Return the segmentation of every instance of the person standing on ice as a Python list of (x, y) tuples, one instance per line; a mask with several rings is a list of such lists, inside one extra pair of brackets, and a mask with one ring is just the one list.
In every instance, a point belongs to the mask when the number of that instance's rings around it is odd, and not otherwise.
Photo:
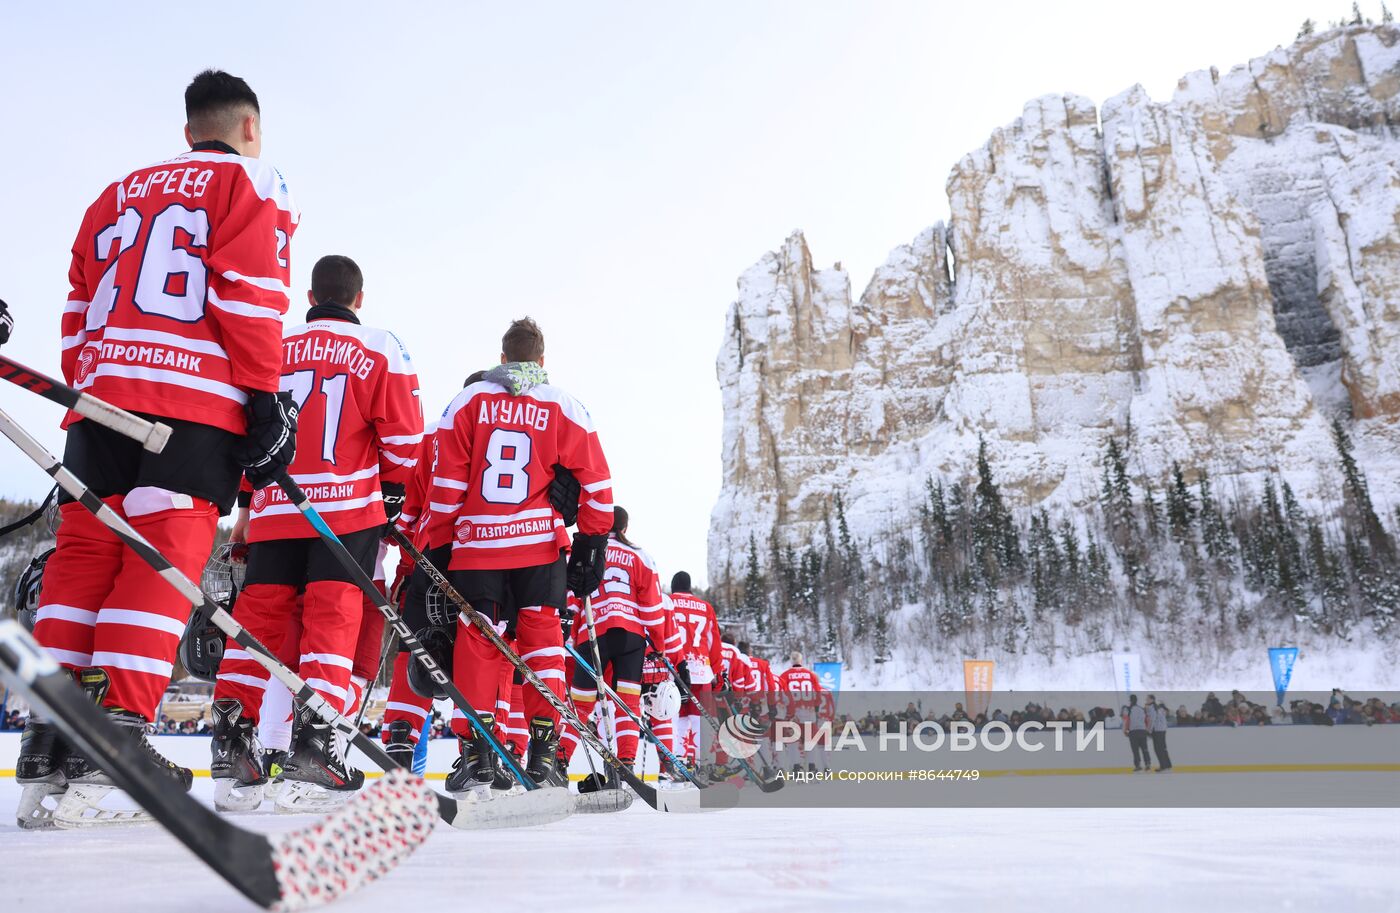
[[(68, 300), (62, 317), (62, 374), (68, 384), (124, 409), (170, 426), (173, 434), (160, 454), (69, 411), (63, 463), (187, 577), (198, 578), (213, 545), (218, 518), (231, 510), (243, 473), (260, 489), (291, 461), (295, 449), (296, 406), (278, 387), (282, 355), (282, 318), (289, 306), (290, 242), (300, 218), (280, 171), (259, 159), (262, 143), (259, 101), (244, 79), (211, 69), (197, 75), (185, 91), (187, 153), (132, 172), (109, 186), (87, 210), (73, 246)], [(39, 599), (34, 637), (65, 666), (144, 756), (188, 790), (192, 773), (157, 754), (144, 737), (169, 680), (191, 604), (145, 563), (137, 560), (99, 520), (65, 494), (60, 496), (62, 522)], [(94, 808), (113, 787), (108, 776), (61, 739), (51, 725), (36, 714), (25, 728), (15, 779), (25, 786), (18, 817), (22, 826), (43, 827), (52, 822), (43, 797), (61, 793), (70, 813)]]
[[(301, 411), (297, 453), (289, 472), (365, 573), (372, 575), (386, 521), (398, 516), (423, 430), (416, 373), (402, 343), (389, 331), (360, 325), (359, 314), (364, 302), (363, 273), (351, 258), (335, 255), (320, 258), (313, 269), (306, 322), (286, 335), (281, 383)], [(363, 614), (364, 593), (281, 489), (267, 487), (250, 495), (247, 573), (233, 611), (235, 619), (271, 650), (297, 662), (300, 676), (334, 707), (346, 706)], [(236, 811), (260, 804), (266, 776), (255, 734), (268, 672), (230, 638), (219, 673), (212, 708), (211, 775), (216, 785), (216, 806)], [(329, 724), (304, 705), (295, 710), (290, 750), (282, 764), (283, 788), (276, 799), (280, 808), (312, 808), (335, 806), (363, 783), (363, 774), (345, 763)]]
[[(592, 639), (596, 633), (598, 673), (623, 702), (630, 714), (608, 707), (601, 712), (610, 715), (617, 758), (630, 770), (637, 756), (640, 730), (634, 719), (640, 716), (643, 666), (649, 637), (663, 642), (666, 625), (660, 584), (653, 558), (627, 537), (629, 518), (625, 509), (615, 505), (613, 526), (606, 552), (606, 565), (601, 586), (591, 597), (592, 631), (584, 614), (574, 620), (575, 648), (591, 666), (595, 661)], [(587, 722), (598, 700), (598, 683), (582, 665), (575, 665), (569, 695), (580, 721)], [(567, 758), (571, 760), (580, 743), (578, 734), (567, 726), (563, 737)]]
[[(795, 775), (802, 773), (801, 760), (806, 750), (800, 747), (807, 739), (808, 729), (816, 724), (824, 690), (816, 674), (805, 666), (802, 652), (794, 651), (790, 656), (791, 666), (778, 676), (778, 688), (784, 695), (786, 705), (783, 718), (797, 722), (802, 730), (801, 737), (787, 748), (788, 759)], [(813, 774), (818, 773), (817, 760), (821, 762), (822, 769), (827, 770), (826, 748), (818, 740), (814, 746), (812, 755), (807, 764), (807, 772)]]
[(1146, 709), (1138, 704), (1138, 696), (1130, 694), (1130, 702), (1123, 716), (1123, 729), (1128, 739), (1132, 752), (1135, 772), (1151, 769), (1151, 760), (1148, 747), (1150, 724)]
[[(568, 590), (581, 597), (592, 593), (602, 581), (613, 518), (611, 474), (590, 414), (580, 402), (550, 382), (544, 367), (545, 341), (539, 326), (529, 317), (514, 321), (503, 336), (501, 362), (481, 381), (464, 388), (447, 408), (436, 432), (437, 456), (427, 499), (429, 516), (423, 534), (428, 545), (450, 545), (449, 578), (456, 591), (508, 639), (514, 638), (521, 658), (561, 701), (563, 696), (564, 652), (560, 612)], [(459, 616), (453, 645), (452, 672), (454, 682), (488, 728), (495, 724), (493, 709), (506, 657), (466, 618)], [(532, 687), (522, 694), (530, 730), (527, 774), (535, 783), (562, 784), (565, 773), (558, 766), (559, 718), (552, 705)], [(460, 758), (446, 784), (450, 792), (484, 794), (496, 779), (498, 758), (488, 742), (466, 720), (453, 718), (452, 729), (460, 740)], [(549, 498), (557, 464), (570, 471), (580, 486), (576, 531), (568, 559), (562, 552), (570, 542), (563, 519)]]
[[(720, 635), (713, 605), (692, 593), (692, 578), (688, 572), (678, 571), (672, 576), (671, 593), (674, 620), (683, 637), (684, 661), (676, 667), (683, 685), (711, 716), (715, 713), (714, 689), (722, 661)], [(700, 762), (701, 709), (690, 700), (683, 702), (677, 725), (678, 739), (687, 763), (698, 767)]]
[(1153, 749), (1157, 757), (1157, 772), (1169, 772), (1173, 767), (1167, 748), (1166, 739), (1169, 726), (1169, 713), (1165, 704), (1156, 702), (1154, 696), (1149, 695), (1149, 704), (1148, 708), (1151, 740)]

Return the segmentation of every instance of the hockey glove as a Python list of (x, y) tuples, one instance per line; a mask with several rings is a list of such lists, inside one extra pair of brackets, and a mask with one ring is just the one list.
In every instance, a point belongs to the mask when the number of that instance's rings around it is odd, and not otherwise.
[(549, 488), (549, 498), (554, 510), (559, 513), (566, 527), (575, 525), (577, 518), (580, 493), (580, 485), (570, 470), (556, 462), (552, 468), (554, 475)]
[(678, 685), (683, 685), (685, 691), (691, 691), (691, 682), (690, 671), (688, 665), (688, 661), (683, 658), (675, 667), (676, 671), (676, 676)]
[(406, 497), (406, 487), (403, 483), (391, 482), (382, 482), (381, 489), (384, 509), (388, 523), (392, 525), (402, 511)]
[(0, 345), (5, 344), (10, 338), (14, 325), (14, 321), (5, 302), (0, 299)]
[(298, 409), (289, 392), (272, 393), (259, 391), (251, 394), (247, 406), (248, 434), (234, 447), (234, 457), (245, 469), (245, 475), (250, 485), (256, 490), (268, 486), (292, 461), (295, 454)]
[(567, 583), (570, 590), (581, 599), (590, 596), (602, 582), (606, 564), (607, 535), (590, 535), (576, 532), (573, 537), (572, 550), (567, 567)]

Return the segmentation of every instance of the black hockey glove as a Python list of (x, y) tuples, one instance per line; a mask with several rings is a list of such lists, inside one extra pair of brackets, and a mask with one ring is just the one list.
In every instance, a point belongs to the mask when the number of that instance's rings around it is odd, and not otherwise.
[(391, 482), (381, 482), (381, 490), (384, 509), (388, 523), (392, 524), (402, 512), (406, 497), (406, 487), (403, 483)]
[(682, 658), (679, 663), (675, 665), (677, 683), (678, 687), (683, 685), (683, 690), (687, 692), (691, 690), (691, 684), (690, 673), (687, 660)]
[(234, 457), (245, 469), (245, 475), (250, 485), (256, 490), (268, 486), (292, 461), (295, 454), (298, 409), (289, 392), (272, 393), (260, 391), (251, 394), (246, 408), (248, 428), (247, 435), (234, 446)]
[(567, 583), (570, 590), (581, 599), (590, 596), (602, 582), (606, 564), (607, 535), (590, 535), (576, 532), (573, 537), (572, 551), (567, 566)]
[(0, 346), (9, 341), (14, 325), (14, 321), (5, 302), (0, 299)]
[(554, 477), (549, 487), (549, 498), (554, 510), (559, 513), (566, 527), (575, 525), (577, 519), (579, 498), (581, 490), (576, 477), (563, 465), (557, 463), (552, 466)]

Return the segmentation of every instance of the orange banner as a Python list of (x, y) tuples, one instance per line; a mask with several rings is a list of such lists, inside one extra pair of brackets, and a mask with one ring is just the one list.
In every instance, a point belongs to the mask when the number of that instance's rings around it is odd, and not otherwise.
[(964, 660), (965, 695), (967, 703), (967, 712), (970, 718), (974, 718), (979, 714), (986, 712), (993, 685), (993, 673), (994, 661), (986, 660)]

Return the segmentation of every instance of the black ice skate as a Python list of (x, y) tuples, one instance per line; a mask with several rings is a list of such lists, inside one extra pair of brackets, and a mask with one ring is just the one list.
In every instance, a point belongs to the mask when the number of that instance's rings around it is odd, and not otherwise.
[(63, 771), (63, 762), (68, 753), (67, 743), (52, 724), (45, 721), (35, 714), (31, 714), (23, 732), (15, 773), (16, 782), (23, 787), (16, 813), (18, 827), (29, 829), (53, 827), (53, 814), (60, 798), (67, 788), (67, 781)]
[[(490, 744), (482, 734), (478, 733), (469, 739), (459, 738), (459, 756), (446, 780), (445, 786), (448, 792), (459, 798), (490, 799), (490, 787), (496, 779), (498, 758)], [(484, 727), (489, 730), (495, 722), (492, 715), (481, 715), (480, 719)]]
[(291, 747), (282, 765), (283, 787), (276, 798), (276, 810), (282, 813), (294, 813), (329, 810), (344, 804), (364, 783), (364, 774), (348, 764), (341, 753), (332, 728), (316, 716), (309, 706), (302, 705), (297, 708)]
[(567, 786), (567, 776), (558, 764), (559, 739), (555, 725), (552, 721), (535, 716), (530, 722), (529, 759), (525, 772), (533, 781), (541, 786)]
[[(524, 792), (524, 786), (518, 782), (509, 765), (500, 762), (497, 766), (496, 775), (491, 787), (494, 795), (514, 795)], [(506, 747), (517, 767), (523, 768), (523, 761), (508, 744)]]
[(210, 772), (215, 786), (215, 806), (220, 812), (254, 811), (263, 802), (265, 785), (268, 779), (262, 764), (262, 751), (257, 739), (255, 723), (243, 714), (241, 701), (221, 698), (212, 704), (213, 729)]
[(396, 720), (387, 726), (388, 740), (385, 744), (385, 751), (396, 764), (405, 770), (411, 770), (415, 751), (414, 731), (412, 726), (407, 720)]
[[(106, 773), (76, 750), (70, 750), (63, 761), (62, 767), (68, 786), (54, 813), (53, 822), (62, 829), (152, 821), (148, 814), (138, 808), (126, 807), (104, 808), (102, 802), (117, 788)], [(191, 788), (193, 775), (190, 770), (173, 763), (155, 750), (146, 737), (147, 723), (142, 715), (120, 708), (106, 708), (109, 721), (115, 724), (134, 749), (159, 770), (170, 777), (186, 791)], [(79, 671), (78, 680), (83, 689), (95, 703), (101, 704), (110, 686), (109, 678), (103, 668), (91, 667)]]

